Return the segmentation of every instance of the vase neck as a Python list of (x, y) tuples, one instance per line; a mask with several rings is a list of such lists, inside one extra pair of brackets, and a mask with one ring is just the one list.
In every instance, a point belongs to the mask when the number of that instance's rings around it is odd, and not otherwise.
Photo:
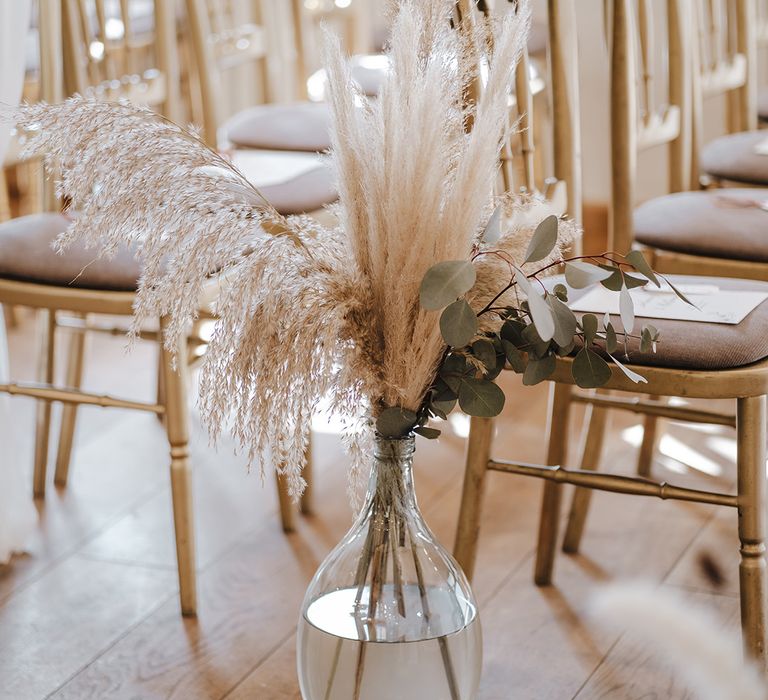
[(386, 500), (397, 499), (405, 506), (416, 506), (415, 492), (413, 482), (413, 458), (415, 447), (415, 437), (411, 435), (400, 439), (388, 439), (377, 436), (374, 449), (374, 462), (372, 467), (367, 496), (366, 500), (370, 503), (377, 495)]

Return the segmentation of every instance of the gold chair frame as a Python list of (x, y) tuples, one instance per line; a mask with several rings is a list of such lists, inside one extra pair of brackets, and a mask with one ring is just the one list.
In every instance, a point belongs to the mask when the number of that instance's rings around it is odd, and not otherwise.
[[(539, 586), (551, 583), (558, 540), (563, 484), (577, 485), (563, 549), (577, 551), (592, 490), (598, 490), (735, 507), (739, 514), (741, 619), (745, 651), (765, 669), (766, 599), (766, 477), (765, 473), (768, 378), (768, 360), (731, 370), (698, 371), (652, 367), (635, 368), (649, 381), (644, 388), (651, 396), (670, 397), (736, 399), (736, 416), (682, 407), (667, 406), (636, 398), (626, 399), (612, 397), (608, 392), (637, 393), (637, 386), (615, 367), (610, 379), (600, 392), (589, 394), (574, 391), (570, 359), (559, 359), (551, 382), (546, 465), (534, 465), (491, 458), (494, 420), (473, 417), (467, 449), (467, 461), (454, 554), (470, 578), (474, 571), (484, 489), (488, 470), (532, 476), (545, 480), (534, 579)], [(596, 473), (608, 409), (623, 409), (653, 417), (663, 416), (686, 421), (734, 425), (737, 432), (737, 494), (683, 488), (645, 478)], [(626, 210), (616, 203), (633, 202), (633, 181), (637, 128), (633, 95), (634, 85), (631, 0), (615, 0), (611, 7), (612, 149), (615, 188), (613, 193), (614, 211), (612, 226), (632, 226)], [(567, 456), (570, 409), (574, 401), (587, 404), (587, 432), (579, 470), (560, 467)], [(671, 49), (685, 58), (686, 0), (668, 0)], [(684, 69), (671, 82), (670, 90), (681, 90)], [(550, 3), (550, 20), (559, 18), (559, 3)], [(678, 155), (684, 150), (679, 144), (673, 149)]]

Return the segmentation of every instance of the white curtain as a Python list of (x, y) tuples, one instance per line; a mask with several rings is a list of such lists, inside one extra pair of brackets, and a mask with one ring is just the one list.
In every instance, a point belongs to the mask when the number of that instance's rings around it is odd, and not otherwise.
[[(9, 397), (0, 393), (0, 563), (6, 563), (14, 551), (23, 551), (25, 542), (36, 521), (36, 513), (30, 497), (31, 489), (20, 468), (17, 455), (9, 446), (13, 445), (10, 422), (11, 412)], [(30, 0), (0, 0), (0, 105), (5, 107), (17, 104), (21, 96), (25, 66), (25, 44), (30, 18)], [(9, 374), (7, 344), (2, 307), (0, 307), (0, 381), (6, 381)], [(10, 139), (10, 129), (0, 126), (0, 164), (4, 160), (6, 148)]]

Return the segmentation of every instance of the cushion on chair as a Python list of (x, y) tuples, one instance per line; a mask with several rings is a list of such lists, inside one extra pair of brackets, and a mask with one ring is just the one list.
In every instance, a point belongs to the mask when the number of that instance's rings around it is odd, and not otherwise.
[(327, 104), (323, 103), (301, 102), (303, 103), (262, 105), (241, 111), (229, 120), (224, 127), (226, 137), (235, 147), (275, 150), (287, 150), (313, 152), (327, 151), (330, 146), (330, 112)]
[[(738, 325), (645, 318), (637, 318), (633, 333), (637, 334), (645, 323), (651, 324), (661, 332), (656, 353), (640, 353), (638, 339), (631, 339), (628, 343), (629, 364), (698, 370), (730, 369), (754, 363), (768, 357), (768, 299), (757, 307)], [(744, 290), (768, 292), (768, 283), (748, 280), (675, 275), (670, 277), (676, 286), (688, 284), (713, 285), (723, 290)], [(619, 317), (612, 317), (612, 321), (617, 330), (622, 327)], [(571, 292), (572, 298), (583, 291)], [(624, 363), (624, 357), (619, 353), (618, 359)]]
[[(634, 215), (635, 239), (642, 244), (660, 249), (696, 255), (760, 262), (768, 262), (768, 212), (751, 203), (768, 200), (768, 189), (728, 189), (678, 193), (652, 199), (637, 208)], [(749, 206), (736, 206), (742, 202), (752, 204)]]
[(259, 190), (270, 203), (282, 214), (288, 215), (293, 214), (309, 213), (320, 209), (325, 205), (333, 203), (338, 197), (334, 183), (334, 174), (328, 165), (322, 165), (317, 168), (296, 177), (283, 183), (261, 187)]
[(52, 244), (58, 235), (68, 227), (70, 220), (61, 214), (43, 213), (13, 219), (0, 225), (0, 277), (43, 284), (115, 291), (135, 291), (141, 267), (128, 247), (120, 250), (113, 259), (97, 259), (97, 252), (74, 243), (62, 256), (52, 250)]
[(727, 135), (716, 139), (706, 145), (700, 153), (700, 171), (721, 179), (758, 185), (768, 185), (768, 155), (755, 154), (755, 147), (762, 142), (768, 140), (768, 134), (764, 131), (753, 131)]

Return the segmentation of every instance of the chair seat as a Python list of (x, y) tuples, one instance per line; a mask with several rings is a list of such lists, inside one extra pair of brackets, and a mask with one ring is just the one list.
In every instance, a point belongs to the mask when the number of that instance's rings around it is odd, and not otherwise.
[(72, 245), (65, 254), (59, 255), (53, 250), (52, 245), (57, 236), (68, 228), (70, 220), (61, 214), (44, 213), (20, 217), (0, 224), (0, 278), (50, 285), (86, 289), (96, 289), (110, 291), (136, 291), (141, 266), (128, 248), (120, 250), (113, 259), (97, 259), (97, 252), (77, 244)]
[(338, 196), (334, 183), (335, 176), (329, 165), (321, 164), (316, 168), (284, 182), (260, 187), (259, 190), (279, 213), (286, 215), (310, 213), (318, 210), (336, 201)]
[(757, 188), (743, 189), (728, 189), (677, 193), (652, 199), (635, 209), (634, 220), (635, 239), (641, 244), (660, 249), (688, 254), (758, 262), (768, 262), (768, 212), (756, 206), (757, 202), (768, 200), (768, 189)]
[(224, 126), (225, 138), (236, 147), (272, 150), (282, 150), (312, 152), (321, 152), (330, 149), (330, 112), (326, 103), (300, 102), (302, 103), (261, 105), (241, 111), (229, 120)]
[[(755, 363), (768, 357), (768, 299), (759, 305), (737, 325), (636, 317), (635, 334), (646, 322), (661, 331), (656, 353), (639, 351), (639, 340), (631, 339), (628, 343), (628, 364), (703, 371), (731, 369)], [(689, 284), (717, 286), (720, 290), (743, 290), (768, 292), (768, 283), (749, 280), (709, 277), (673, 275), (669, 277), (676, 286)], [(611, 319), (617, 329), (621, 329), (621, 322), (617, 316)], [(619, 354), (618, 359), (625, 364), (624, 354)], [(570, 292), (573, 299), (577, 292)]]
[(755, 153), (756, 146), (762, 142), (768, 140), (768, 134), (764, 131), (752, 131), (727, 135), (718, 138), (707, 144), (700, 153), (700, 168), (702, 172), (720, 179), (756, 185), (768, 185), (768, 156)]

